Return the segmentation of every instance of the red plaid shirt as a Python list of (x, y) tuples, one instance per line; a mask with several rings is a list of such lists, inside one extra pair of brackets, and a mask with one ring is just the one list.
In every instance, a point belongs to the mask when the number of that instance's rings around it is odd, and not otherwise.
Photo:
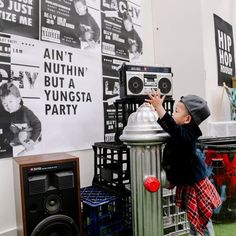
[(186, 185), (177, 186), (176, 191), (176, 205), (186, 211), (188, 220), (195, 228), (202, 236), (203, 234), (203, 230), (211, 217), (213, 213), (213, 209), (219, 207), (222, 203), (219, 195), (217, 191), (213, 185), (208, 178), (207, 178), (197, 183), (192, 186)]

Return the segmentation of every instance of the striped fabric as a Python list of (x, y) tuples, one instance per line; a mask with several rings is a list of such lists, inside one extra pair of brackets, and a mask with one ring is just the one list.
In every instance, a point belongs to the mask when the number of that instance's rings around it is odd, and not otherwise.
[(221, 205), (221, 200), (219, 195), (217, 191), (213, 185), (208, 178), (207, 178), (197, 183), (192, 186), (186, 185), (177, 186), (176, 191), (176, 205), (182, 209), (186, 211), (189, 222), (193, 225), (200, 235), (203, 235), (203, 230), (211, 217), (213, 213), (213, 210)]

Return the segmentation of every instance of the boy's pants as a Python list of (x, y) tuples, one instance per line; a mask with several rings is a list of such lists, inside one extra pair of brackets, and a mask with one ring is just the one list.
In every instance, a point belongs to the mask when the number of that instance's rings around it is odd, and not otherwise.
[[(211, 220), (210, 219), (204, 230), (204, 236), (215, 236), (213, 225)], [(193, 236), (200, 236), (200, 235), (194, 228), (190, 223), (190, 235)]]

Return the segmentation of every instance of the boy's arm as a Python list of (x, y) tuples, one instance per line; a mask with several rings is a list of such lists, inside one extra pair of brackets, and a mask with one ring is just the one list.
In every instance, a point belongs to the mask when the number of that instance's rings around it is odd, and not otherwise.
[(189, 129), (184, 128), (182, 125), (178, 125), (170, 114), (166, 112), (164, 116), (163, 117), (158, 119), (157, 121), (163, 129), (173, 137), (173, 136), (177, 137), (181, 139), (190, 140), (192, 140), (192, 135)]
[(31, 135), (30, 139), (31, 139), (35, 142), (40, 137), (41, 131), (41, 123), (37, 116), (29, 109), (27, 109), (25, 115), (29, 118), (27, 118), (29, 121), (30, 128), (32, 128)]
[(39, 137), (41, 133), (41, 123), (39, 119), (33, 114), (33, 118), (31, 122), (31, 127), (33, 128), (31, 138), (33, 141), (36, 141)]
[(134, 31), (135, 33), (135, 39), (137, 43), (137, 50), (140, 55), (142, 52), (143, 44), (142, 46), (142, 41), (137, 32), (138, 31)]
[(158, 119), (157, 121), (163, 129), (171, 135), (171, 136), (175, 134), (175, 136), (178, 132), (178, 130), (180, 126), (176, 124), (176, 123), (172, 117), (167, 113), (165, 113), (163, 117)]
[(90, 21), (93, 33), (93, 37), (92, 41), (93, 39), (96, 43), (99, 39), (100, 37), (100, 29), (97, 23), (94, 18), (90, 15)]

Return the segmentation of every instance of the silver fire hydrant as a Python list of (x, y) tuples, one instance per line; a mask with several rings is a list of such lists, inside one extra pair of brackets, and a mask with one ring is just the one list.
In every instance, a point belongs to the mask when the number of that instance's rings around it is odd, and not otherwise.
[(163, 236), (163, 221), (162, 198), (162, 192), (160, 187), (161, 183), (161, 165), (162, 145), (169, 136), (160, 126), (157, 122), (158, 117), (154, 109), (151, 105), (144, 103), (137, 110), (129, 116), (127, 125), (124, 129), (122, 135), (120, 136), (120, 140), (127, 144), (130, 149), (131, 184), (132, 208), (132, 218), (133, 236)]

